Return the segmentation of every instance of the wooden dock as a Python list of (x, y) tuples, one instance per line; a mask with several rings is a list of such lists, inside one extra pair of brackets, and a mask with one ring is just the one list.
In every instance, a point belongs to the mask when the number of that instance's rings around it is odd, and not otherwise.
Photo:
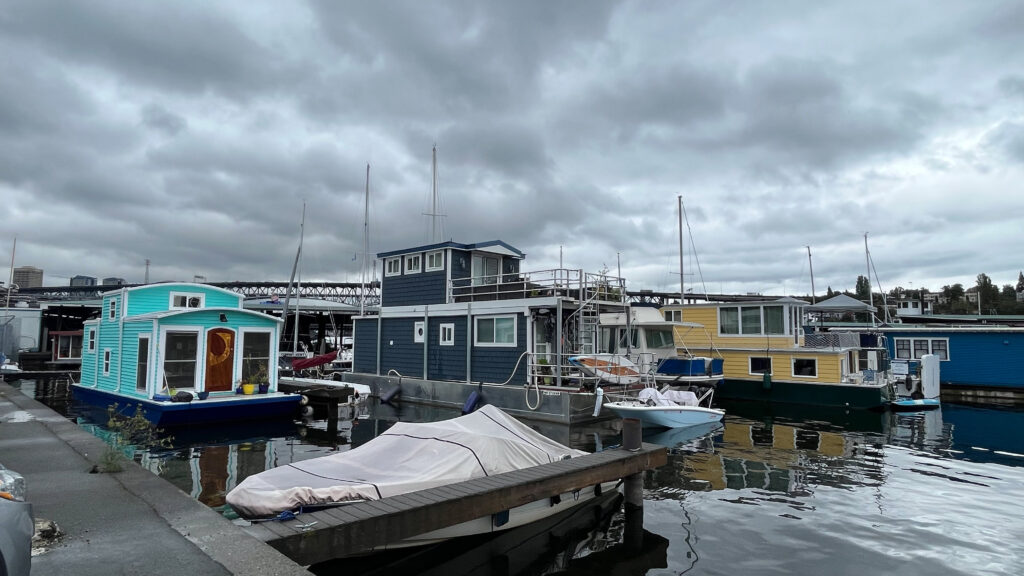
[(303, 566), (362, 553), (404, 539), (517, 507), (538, 500), (581, 489), (591, 489), (600, 483), (637, 476), (644, 471), (667, 463), (666, 448), (652, 444), (643, 444), (636, 450), (614, 449), (534, 467), (387, 498), (304, 513), (294, 520), (261, 522), (244, 528), (247, 533), (267, 543)]

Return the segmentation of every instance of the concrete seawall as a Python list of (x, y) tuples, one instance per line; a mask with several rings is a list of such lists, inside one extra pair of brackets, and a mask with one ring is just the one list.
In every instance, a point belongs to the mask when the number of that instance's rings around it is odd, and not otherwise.
[(96, 466), (100, 466), (106, 444), (72, 422), (6, 384), (0, 382), (0, 463), (24, 476), (35, 517), (55, 521), (65, 534), (51, 549), (32, 558), (32, 575), (69, 574), (80, 576), (119, 574), (151, 574), (193, 576), (242, 574), (309, 576), (309, 572), (266, 544), (250, 536), (216, 512), (178, 490), (173, 485), (127, 460), (119, 473), (89, 473)]

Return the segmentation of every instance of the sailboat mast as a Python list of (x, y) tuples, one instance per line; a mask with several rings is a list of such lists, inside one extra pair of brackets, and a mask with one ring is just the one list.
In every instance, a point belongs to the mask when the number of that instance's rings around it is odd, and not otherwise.
[(870, 254), (868, 246), (868, 234), (866, 231), (864, 235), (865, 252), (867, 271), (867, 277), (869, 284), (869, 304), (873, 307), (873, 292), (871, 278), (871, 271)]
[(360, 314), (360, 316), (365, 315), (366, 272), (367, 267), (369, 236), (368, 228), (369, 208), (369, 192), (370, 164), (367, 162), (366, 172), (364, 206), (363, 241), (363, 252), (361, 266)]
[(432, 150), (432, 208), (431, 212), (432, 216), (431, 225), (432, 229), (431, 238), (431, 242), (439, 242), (437, 227), (438, 209), (438, 185), (437, 164), (436, 143)]
[[(683, 233), (683, 222), (682, 195), (677, 195), (678, 213), (678, 223), (679, 245), (679, 263), (680, 285), (680, 305), (682, 306), (684, 302), (684, 281), (684, 256)], [(680, 310), (680, 320), (682, 317), (682, 310)]]
[(298, 343), (299, 325), (300, 321), (299, 314), (299, 309), (301, 289), (301, 255), (304, 237), (304, 224), (306, 207), (306, 203), (303, 202), (302, 218), (300, 225), (300, 241), (296, 261), (297, 267), (296, 290), (296, 295), (294, 313), (293, 344), (293, 354), (297, 353)]
[(9, 278), (7, 286), (7, 290), (5, 306), (5, 312), (8, 311), (10, 306), (11, 292), (13, 288), (13, 273), (15, 260), (16, 244), (16, 237), (15, 235), (12, 249), (10, 270), (9, 274)]
[(813, 265), (811, 255), (811, 250), (809, 245), (806, 246), (808, 257), (810, 273), (811, 285), (811, 290), (812, 304), (815, 304), (815, 289), (813, 271)]

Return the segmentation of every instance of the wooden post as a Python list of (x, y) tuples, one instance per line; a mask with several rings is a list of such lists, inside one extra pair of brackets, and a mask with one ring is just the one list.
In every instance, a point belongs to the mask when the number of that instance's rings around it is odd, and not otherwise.
[[(625, 528), (624, 539), (626, 548), (629, 553), (639, 553), (643, 546), (643, 475), (641, 471), (624, 478), (624, 494)], [(624, 418), (623, 423), (623, 449), (636, 452), (641, 448), (642, 438), (642, 429), (641, 420), (634, 418)]]

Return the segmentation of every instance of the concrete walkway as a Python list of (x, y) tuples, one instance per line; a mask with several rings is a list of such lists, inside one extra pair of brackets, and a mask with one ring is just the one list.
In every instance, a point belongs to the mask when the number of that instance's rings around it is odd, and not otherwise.
[(32, 575), (73, 574), (77, 576), (154, 574), (192, 576), (241, 574), (310, 576), (309, 572), (164, 480), (126, 460), (120, 473), (90, 473), (94, 466), (99, 466), (107, 444), (8, 384), (0, 383), (0, 463), (24, 476), (35, 517), (55, 521), (66, 535), (50, 550), (32, 558)]

